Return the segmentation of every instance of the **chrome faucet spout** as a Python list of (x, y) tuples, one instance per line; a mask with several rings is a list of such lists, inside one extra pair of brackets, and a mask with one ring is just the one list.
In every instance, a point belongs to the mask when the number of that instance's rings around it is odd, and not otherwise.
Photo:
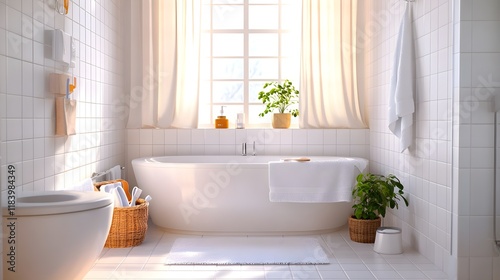
[(246, 156), (247, 155), (246, 142), (244, 142), (243, 144), (242, 142), (242, 147), (241, 154), (242, 156)]
[(252, 155), (255, 156), (256, 154), (256, 144), (254, 140), (253, 143), (253, 150)]

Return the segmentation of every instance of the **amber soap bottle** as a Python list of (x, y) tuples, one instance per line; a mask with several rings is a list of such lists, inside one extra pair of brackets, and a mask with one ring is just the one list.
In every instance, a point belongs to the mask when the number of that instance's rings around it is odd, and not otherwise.
[(221, 109), (220, 114), (215, 120), (215, 128), (220, 129), (228, 128), (229, 124), (229, 121), (224, 114), (224, 107), (226, 106), (221, 106)]

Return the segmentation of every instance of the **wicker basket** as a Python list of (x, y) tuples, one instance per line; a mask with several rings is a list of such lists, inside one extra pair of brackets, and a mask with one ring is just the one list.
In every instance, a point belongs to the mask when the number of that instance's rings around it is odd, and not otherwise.
[(349, 219), (349, 228), (350, 240), (361, 243), (375, 243), (376, 231), (380, 227), (381, 223), (381, 218), (374, 220), (364, 220), (353, 218), (352, 215)]
[(136, 246), (143, 242), (148, 226), (147, 222), (148, 220), (148, 203), (143, 199), (137, 199), (136, 206), (128, 207), (114, 207), (113, 216), (111, 227), (104, 247), (109, 248), (120, 248)]

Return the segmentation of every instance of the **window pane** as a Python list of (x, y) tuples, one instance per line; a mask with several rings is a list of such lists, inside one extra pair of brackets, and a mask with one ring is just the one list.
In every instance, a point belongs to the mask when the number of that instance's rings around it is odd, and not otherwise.
[(300, 26), (301, 20), (301, 11), (300, 7), (296, 7), (301, 5), (301, 1), (297, 1), (288, 5), (282, 5), (282, 15), (286, 15), (281, 17), (282, 23), (281, 29), (285, 30), (300, 30), (301, 24)]
[(259, 124), (262, 126), (260, 127), (270, 126), (270, 125), (272, 121), (272, 114), (268, 114), (263, 117), (260, 117), (259, 114), (263, 112), (266, 106), (262, 105), (250, 105), (249, 108), (249, 114), (248, 119), (250, 124)]
[(243, 34), (213, 34), (213, 56), (243, 56), (244, 46), (243, 38)]
[(249, 59), (249, 79), (261, 79), (274, 80), (278, 79), (278, 59), (272, 58), (274, 59), (268, 58), (261, 58), (257, 59)]
[(243, 59), (239, 59), (213, 58), (213, 79), (243, 79)]
[(244, 101), (244, 97), (243, 82), (213, 82), (213, 103), (231, 103), (242, 102)]
[(298, 83), (294, 81), (296, 81), (300, 80), (300, 60), (291, 58), (292, 59), (282, 59), (281, 66), (281, 78), (291, 80), (296, 88), (298, 89), (297, 87)]
[(272, 5), (250, 5), (249, 8), (249, 29), (278, 29), (279, 13), (278, 6)]
[(213, 25), (213, 29), (243, 29), (243, 20), (244, 18), (243, 7), (239, 5), (214, 5), (213, 8), (212, 15)]
[(258, 99), (258, 93), (263, 90), (263, 85), (267, 82), (249, 82), (249, 102), (252, 103), (261, 103), (262, 101)]
[(249, 34), (249, 56), (274, 56), (274, 57), (278, 56), (278, 34)]
[(290, 57), (294, 57), (298, 60), (299, 60), (300, 52), (301, 41), (300, 40), (300, 35), (288, 34), (286, 34), (282, 36), (281, 55), (284, 56)]

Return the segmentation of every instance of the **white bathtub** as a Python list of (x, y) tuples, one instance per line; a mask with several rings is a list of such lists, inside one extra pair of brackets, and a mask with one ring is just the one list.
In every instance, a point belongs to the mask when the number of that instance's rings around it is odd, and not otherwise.
[[(201, 234), (309, 234), (333, 231), (345, 225), (352, 210), (352, 203), (347, 202), (325, 203), (310, 203), (270, 202), (268, 182), (268, 162), (285, 158), (282, 156), (166, 156), (134, 159), (132, 165), (138, 186), (143, 189), (143, 194), (152, 196), (149, 212), (154, 224), (165, 229), (175, 232)], [(336, 157), (311, 157), (311, 159), (332, 159)]]

